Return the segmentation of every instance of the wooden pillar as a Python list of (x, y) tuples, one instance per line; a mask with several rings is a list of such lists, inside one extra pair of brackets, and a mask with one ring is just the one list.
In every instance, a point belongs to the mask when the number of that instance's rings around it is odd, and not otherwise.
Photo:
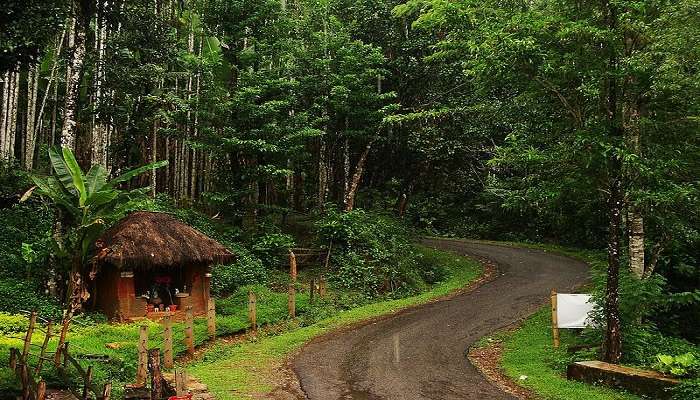
[(177, 369), (175, 372), (175, 384), (176, 396), (183, 396), (187, 395), (187, 375), (185, 369)]
[(551, 299), (551, 312), (552, 328), (552, 332), (553, 344), (554, 348), (558, 348), (560, 345), (560, 341), (558, 324), (557, 307), (557, 293), (555, 289), (552, 289), (550, 297)]
[(297, 276), (297, 265), (296, 258), (295, 254), (291, 251), (290, 250), (289, 255), (290, 276), (292, 282), (296, 282)]
[(172, 322), (171, 317), (169, 312), (163, 319), (163, 332), (164, 354), (164, 367), (167, 369), (173, 368), (174, 364), (173, 345), (172, 326)]
[(325, 277), (325, 275), (321, 275), (319, 278), (319, 290), (318, 290), (320, 298), (324, 298), (326, 297), (327, 289), (327, 285)]
[(144, 385), (146, 381), (148, 357), (147, 353), (148, 339), (148, 326), (142, 325), (139, 329), (139, 341), (137, 346), (138, 350), (138, 361), (136, 377), (136, 385)]
[(257, 331), (257, 320), (256, 301), (256, 297), (255, 293), (251, 290), (249, 290), (248, 297), (248, 315), (251, 326), (252, 331)]
[(208, 333), (210, 338), (215, 339), (216, 335), (216, 323), (215, 302), (213, 299), (209, 298), (207, 302), (207, 325)]
[(186, 312), (185, 331), (185, 342), (187, 349), (188, 355), (193, 356), (195, 352), (194, 347), (194, 326), (193, 317), (192, 306), (187, 306)]
[(163, 396), (163, 380), (160, 368), (160, 351), (158, 348), (148, 349), (148, 366), (151, 377), (151, 400), (162, 400)]
[(315, 279), (313, 278), (310, 279), (309, 288), (309, 300), (312, 305), (314, 301), (315, 282)]
[(289, 287), (288, 302), (288, 311), (289, 315), (291, 318), (295, 318), (295, 287), (294, 283), (290, 283)]

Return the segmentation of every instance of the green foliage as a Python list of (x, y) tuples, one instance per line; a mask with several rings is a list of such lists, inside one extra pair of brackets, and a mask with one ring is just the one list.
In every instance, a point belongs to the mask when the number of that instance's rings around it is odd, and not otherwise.
[(252, 255), (244, 248), (240, 246), (232, 248), (238, 258), (234, 263), (225, 265), (217, 265), (213, 267), (212, 274), (211, 291), (215, 296), (224, 297), (234, 293), (239, 287), (254, 284), (266, 284), (268, 272), (261, 260)]
[(342, 287), (360, 292), (370, 297), (385, 293), (395, 293), (409, 292), (421, 286), (422, 282), (419, 273), (418, 255), (410, 241), (409, 233), (405, 227), (389, 217), (360, 210), (349, 212), (330, 211), (317, 222), (316, 227), (319, 243), (333, 243), (332, 262), (335, 269), (330, 278), (334, 283)]
[(700, 398), (700, 379), (696, 379), (694, 380), (686, 380), (675, 386), (672, 390), (672, 400), (687, 400), (696, 399)]
[(7, 312), (0, 312), (0, 334), (5, 335), (13, 335), (22, 333), (27, 331), (29, 324), (28, 318), (23, 315), (6, 313)]
[(654, 365), (654, 368), (661, 372), (680, 377), (697, 376), (700, 372), (700, 360), (692, 353), (686, 353), (677, 355), (659, 354), (657, 356), (657, 361)]
[(36, 310), (43, 318), (59, 318), (61, 315), (61, 310), (55, 299), (51, 299), (38, 284), (33, 283), (29, 281), (10, 278), (0, 280), (0, 311), (14, 314)]

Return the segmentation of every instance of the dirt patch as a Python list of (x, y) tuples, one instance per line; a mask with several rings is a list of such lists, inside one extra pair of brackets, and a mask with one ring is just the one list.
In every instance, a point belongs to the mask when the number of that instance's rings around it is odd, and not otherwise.
[(512, 381), (510, 378), (505, 375), (501, 366), (501, 362), (503, 351), (503, 343), (498, 340), (493, 340), (484, 347), (474, 347), (469, 350), (468, 357), (470, 361), (479, 371), (483, 375), (496, 386), (503, 391), (510, 394), (519, 399), (524, 400), (539, 399), (534, 393)]

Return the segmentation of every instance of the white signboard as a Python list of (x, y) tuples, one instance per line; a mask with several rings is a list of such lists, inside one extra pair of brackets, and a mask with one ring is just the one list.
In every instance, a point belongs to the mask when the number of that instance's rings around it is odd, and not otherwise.
[(591, 300), (591, 295), (585, 294), (557, 294), (557, 322), (558, 328), (582, 328), (592, 326), (593, 322), (589, 316), (595, 305)]

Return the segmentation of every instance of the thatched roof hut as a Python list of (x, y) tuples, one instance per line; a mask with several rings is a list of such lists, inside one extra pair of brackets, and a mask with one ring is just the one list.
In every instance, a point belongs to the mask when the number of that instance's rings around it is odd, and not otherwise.
[(157, 318), (165, 311), (177, 310), (176, 314), (188, 309), (197, 314), (205, 313), (210, 301), (211, 265), (233, 261), (235, 257), (226, 247), (193, 228), (165, 213), (139, 211), (129, 215), (104, 233), (96, 244), (97, 253), (95, 260), (99, 266), (93, 297), (96, 305), (112, 318), (122, 320), (146, 317)]
[(210, 265), (230, 262), (236, 257), (227, 248), (194, 228), (187, 225), (168, 214), (155, 212), (138, 211), (130, 214), (104, 233), (98, 242), (100, 247), (105, 249), (100, 258), (100, 263), (107, 263), (119, 267), (142, 269), (191, 265)]

